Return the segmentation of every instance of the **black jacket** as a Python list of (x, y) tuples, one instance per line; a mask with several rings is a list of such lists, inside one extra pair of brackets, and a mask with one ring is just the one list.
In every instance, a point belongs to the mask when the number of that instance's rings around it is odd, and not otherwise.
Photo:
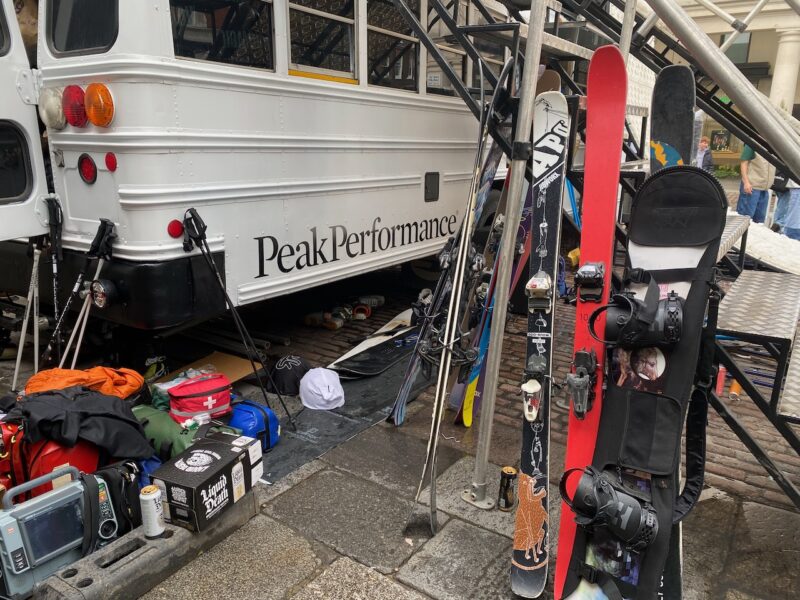
[(714, 168), (713, 158), (712, 153), (709, 148), (705, 153), (702, 160), (702, 164), (697, 166), (708, 172), (713, 172)]
[(61, 390), (48, 391), (25, 396), (7, 413), (5, 421), (24, 424), (25, 440), (35, 442), (45, 439), (52, 440), (68, 447), (74, 446), (79, 439), (90, 442), (107, 452), (108, 456), (123, 459), (142, 459), (151, 457), (154, 453), (145, 436), (141, 425), (125, 402), (114, 396), (109, 396), (81, 387), (72, 387)]

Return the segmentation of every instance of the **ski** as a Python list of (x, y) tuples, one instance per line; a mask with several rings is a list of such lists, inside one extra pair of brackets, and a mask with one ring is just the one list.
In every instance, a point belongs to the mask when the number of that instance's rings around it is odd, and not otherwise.
[[(685, 65), (672, 65), (661, 70), (656, 79), (652, 97), (650, 123), (651, 127), (650, 160), (650, 171), (651, 175), (665, 167), (691, 164), (694, 133), (695, 82), (691, 69)], [(673, 526), (668, 557), (661, 582), (660, 597), (664, 600), (682, 600), (682, 531), (681, 522)], [(680, 486), (680, 469), (676, 473), (676, 487)]]
[(557, 275), (565, 162), (569, 137), (569, 119), (566, 98), (556, 91), (539, 94), (534, 105), (534, 136), (533, 164), (534, 180), (531, 196), (528, 281), (525, 288), (528, 301), (527, 357), (522, 386), (523, 412), (522, 447), (518, 486), (519, 503), (516, 510), (510, 578), (512, 591), (523, 598), (535, 598), (541, 595), (546, 584), (549, 558), (548, 517), (548, 495), (549, 403), (551, 388), (555, 287)]
[[(626, 101), (627, 77), (624, 60), (615, 46), (603, 46), (594, 52), (588, 71), (585, 162), (582, 202), (581, 265), (574, 278), (578, 294), (576, 308), (573, 371), (568, 378), (568, 388), (571, 401), (565, 462), (565, 471), (575, 468), (583, 468), (591, 463), (599, 424), (602, 400), (602, 376), (605, 357), (603, 344), (591, 338), (587, 326), (589, 316), (600, 303), (604, 303), (609, 294), (613, 256), (619, 174)], [(577, 530), (573, 515), (566, 504), (562, 503), (554, 587), (555, 598), (562, 599)], [(606, 315), (600, 315), (597, 327), (602, 327)]]
[[(458, 407), (455, 423), (470, 427), (480, 407), (483, 378), (485, 371), (485, 359), (489, 344), (491, 325), (491, 316), (494, 305), (494, 287), (496, 270), (492, 269), (492, 275), (488, 286), (487, 295), (483, 302), (483, 310), (478, 328), (473, 339), (473, 344), (476, 348), (477, 357), (465, 381), (457, 383), (453, 390), (451, 404)], [(510, 289), (515, 290), (523, 273), (527, 268), (531, 242), (531, 190), (529, 186), (525, 193), (525, 202), (522, 219), (518, 227), (519, 253), (515, 258), (515, 262)], [(559, 92), (561, 85), (561, 76), (553, 70), (545, 70), (537, 82), (537, 95), (549, 91)], [(486, 263), (494, 266), (502, 228), (502, 221), (492, 230), (495, 232), (492, 260)], [(504, 210), (507, 187), (504, 187), (504, 195), (499, 204)]]
[[(711, 175), (696, 167), (679, 166), (662, 168), (645, 181), (634, 196), (628, 232), (622, 289), (589, 316), (587, 330), (606, 347), (606, 372), (603, 404), (591, 465), (566, 470), (559, 486), (569, 511), (579, 525), (571, 554), (565, 557), (568, 569), (563, 596), (573, 600), (589, 597), (652, 600), (663, 596), (665, 572), (675, 524), (685, 517), (697, 501), (702, 490), (708, 397), (713, 385), (713, 348), (716, 310), (709, 310), (709, 325), (704, 329), (706, 310), (714, 284), (714, 267), (726, 218), (727, 201), (720, 183)], [(684, 422), (686, 426), (686, 485), (680, 491), (678, 482)], [(608, 319), (600, 326), (598, 316), (605, 313)], [(699, 361), (702, 340), (706, 349)]]

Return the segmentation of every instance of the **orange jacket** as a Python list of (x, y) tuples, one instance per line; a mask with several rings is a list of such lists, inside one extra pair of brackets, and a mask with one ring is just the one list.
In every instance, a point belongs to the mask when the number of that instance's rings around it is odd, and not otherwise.
[(86, 387), (104, 394), (115, 396), (124, 399), (141, 389), (144, 383), (144, 378), (136, 372), (126, 368), (116, 369), (98, 366), (84, 370), (76, 370), (55, 368), (41, 371), (30, 378), (25, 388), (25, 394), (62, 389), (75, 386)]

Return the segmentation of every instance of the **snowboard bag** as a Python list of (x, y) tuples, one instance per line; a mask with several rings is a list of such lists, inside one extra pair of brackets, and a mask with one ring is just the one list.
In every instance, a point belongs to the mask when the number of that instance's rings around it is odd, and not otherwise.
[(172, 419), (169, 413), (158, 409), (150, 405), (140, 405), (133, 407), (133, 413), (144, 429), (145, 437), (155, 451), (155, 455), (161, 462), (166, 462), (179, 454), (192, 445), (197, 437), (204, 435), (206, 431), (214, 430), (230, 431), (239, 434), (239, 430), (227, 426), (223, 423), (218, 421), (212, 421), (210, 429), (204, 426), (194, 429), (186, 429), (182, 427)]
[[(700, 168), (679, 166), (663, 169), (645, 180), (635, 196), (629, 225), (623, 290), (612, 296), (610, 304), (597, 309), (608, 312), (605, 331), (589, 331), (604, 341), (609, 355), (606, 388), (592, 464), (588, 469), (573, 469), (563, 475), (560, 488), (563, 499), (576, 515), (577, 530), (563, 597), (570, 597), (582, 580), (600, 587), (608, 599), (656, 600), (667, 557), (672, 527), (690, 511), (703, 486), (707, 395), (714, 378), (713, 350), (718, 294), (714, 280), (720, 240), (725, 225), (727, 201), (718, 180)], [(678, 489), (676, 473), (681, 465), (681, 436), (686, 421), (686, 479), (682, 491)], [(708, 325), (703, 327), (710, 298)]]
[(169, 414), (176, 423), (181, 424), (191, 418), (204, 414), (209, 414), (213, 419), (231, 413), (231, 382), (223, 373), (208, 373), (193, 377), (169, 389), (170, 407)]
[(268, 407), (252, 401), (246, 400), (234, 399), (232, 415), (228, 421), (228, 426), (241, 430), (243, 435), (260, 440), (263, 452), (268, 452), (277, 444), (280, 438), (280, 423), (274, 412)]

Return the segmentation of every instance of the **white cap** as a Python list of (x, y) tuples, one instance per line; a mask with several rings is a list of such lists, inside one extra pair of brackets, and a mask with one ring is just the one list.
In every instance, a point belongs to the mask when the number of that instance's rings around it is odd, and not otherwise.
[(315, 368), (308, 371), (302, 378), (300, 382), (300, 398), (303, 405), (308, 408), (319, 410), (329, 410), (341, 407), (344, 403), (344, 392), (336, 372), (325, 368)]

